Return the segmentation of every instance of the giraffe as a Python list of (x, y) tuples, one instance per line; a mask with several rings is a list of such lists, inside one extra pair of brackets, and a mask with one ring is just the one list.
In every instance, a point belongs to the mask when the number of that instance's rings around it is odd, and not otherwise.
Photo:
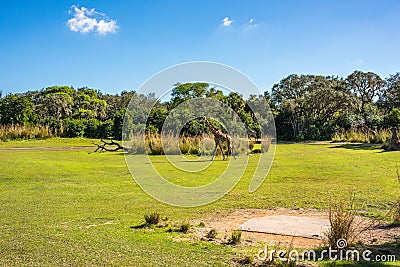
[[(223, 160), (227, 160), (229, 155), (233, 156), (235, 160), (236, 158), (234, 154), (233, 155), (233, 150), (232, 137), (227, 134), (224, 133), (220, 130), (214, 127), (209, 121), (206, 116), (203, 116), (203, 118), (207, 124), (210, 130), (214, 137), (215, 143), (215, 147), (211, 161), (213, 161), (215, 157), (217, 149), (217, 147), (219, 147), (221, 151), (223, 156)], [(221, 145), (226, 142), (228, 150), (226, 156)]]

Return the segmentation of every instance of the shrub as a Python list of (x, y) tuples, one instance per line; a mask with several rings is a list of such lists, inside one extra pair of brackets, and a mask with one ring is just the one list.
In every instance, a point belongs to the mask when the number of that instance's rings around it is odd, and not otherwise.
[(145, 220), (147, 225), (155, 225), (159, 223), (160, 219), (160, 214), (156, 212), (152, 213), (144, 215)]
[(241, 230), (236, 230), (232, 232), (231, 237), (229, 240), (229, 244), (231, 244), (235, 245), (240, 243), (241, 242), (241, 238), (242, 232)]
[(87, 120), (82, 120), (82, 121), (84, 125), (84, 135), (85, 137), (94, 138), (98, 137), (98, 128), (101, 123), (99, 120), (95, 119), (91, 119)]
[(64, 120), (64, 133), (66, 137), (81, 137), (84, 135), (85, 131), (85, 124), (84, 120), (78, 119), (70, 119), (68, 118)]
[(182, 223), (180, 226), (180, 227), (179, 231), (183, 233), (187, 233), (189, 230), (191, 226), (190, 223), (186, 222), (187, 223)]
[(113, 128), (114, 122), (111, 120), (107, 120), (102, 122), (98, 125), (97, 133), (97, 137), (100, 138), (107, 138), (113, 136)]
[(84, 128), (84, 135), (85, 137), (94, 138), (107, 138), (111, 137), (113, 133), (112, 131), (113, 125), (113, 121), (111, 120), (101, 121), (97, 119), (90, 119), (88, 120), (82, 120), (83, 123), (85, 127)]

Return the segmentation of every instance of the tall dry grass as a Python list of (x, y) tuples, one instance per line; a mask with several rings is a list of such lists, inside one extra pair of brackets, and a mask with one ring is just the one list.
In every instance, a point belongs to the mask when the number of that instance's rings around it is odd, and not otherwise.
[[(142, 154), (146, 153), (152, 155), (161, 155), (165, 154), (174, 155), (182, 154), (201, 155), (210, 155), (214, 152), (215, 144), (214, 139), (212, 135), (205, 135), (188, 137), (180, 136), (153, 134), (146, 134), (145, 136), (139, 135), (134, 135), (128, 143), (124, 146), (130, 147), (129, 152), (135, 154)], [(234, 148), (233, 152), (235, 155), (248, 153), (249, 149), (249, 145), (248, 140), (241, 138), (233, 138), (233, 144)], [(217, 149), (217, 155), (221, 155), (220, 149)], [(225, 146), (224, 150), (225, 154), (227, 150)]]
[(330, 226), (329, 230), (325, 234), (328, 243), (331, 248), (340, 249), (344, 249), (348, 246), (338, 247), (338, 242), (344, 240), (350, 245), (354, 240), (356, 236), (355, 221), (354, 196), (353, 194), (349, 202), (343, 201), (336, 203), (330, 203), (328, 211)]
[(48, 126), (42, 126), (36, 125), (32, 126), (28, 126), (16, 124), (14, 125), (0, 125), (0, 141), (5, 141), (9, 140), (22, 139), (45, 138), (49, 138), (54, 136), (53, 132), (51, 130)]
[(367, 134), (360, 130), (354, 129), (350, 129), (352, 130), (347, 130), (338, 132), (333, 135), (332, 140), (332, 141), (339, 142), (349, 142), (366, 143), (381, 144), (386, 143), (391, 137), (392, 133), (389, 129), (384, 129), (376, 130), (376, 134)]

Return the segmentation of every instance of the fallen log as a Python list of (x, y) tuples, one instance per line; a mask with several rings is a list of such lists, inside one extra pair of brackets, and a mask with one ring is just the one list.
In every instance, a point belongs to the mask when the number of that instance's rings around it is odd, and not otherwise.
[(106, 141), (102, 139), (100, 141), (103, 143), (99, 144), (92, 142), (93, 144), (97, 146), (97, 148), (93, 151), (95, 152), (100, 151), (98, 152), (109, 151), (128, 150), (127, 148), (123, 146), (119, 143), (115, 141), (111, 140)]

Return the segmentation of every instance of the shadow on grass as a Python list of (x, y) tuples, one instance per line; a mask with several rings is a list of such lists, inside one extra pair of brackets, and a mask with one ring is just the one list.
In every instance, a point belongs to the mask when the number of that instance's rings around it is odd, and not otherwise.
[(143, 224), (132, 226), (131, 226), (128, 228), (135, 229), (142, 229), (149, 226), (147, 223), (141, 223)]
[(144, 223), (137, 225), (129, 226), (130, 229), (136, 229), (153, 228), (164, 228), (168, 226), (169, 225), (157, 224), (151, 224)]
[(355, 143), (353, 144), (340, 144), (329, 147), (332, 148), (341, 148), (355, 150), (377, 150), (377, 152), (382, 152), (382, 145), (380, 144), (371, 144), (359, 143)]

